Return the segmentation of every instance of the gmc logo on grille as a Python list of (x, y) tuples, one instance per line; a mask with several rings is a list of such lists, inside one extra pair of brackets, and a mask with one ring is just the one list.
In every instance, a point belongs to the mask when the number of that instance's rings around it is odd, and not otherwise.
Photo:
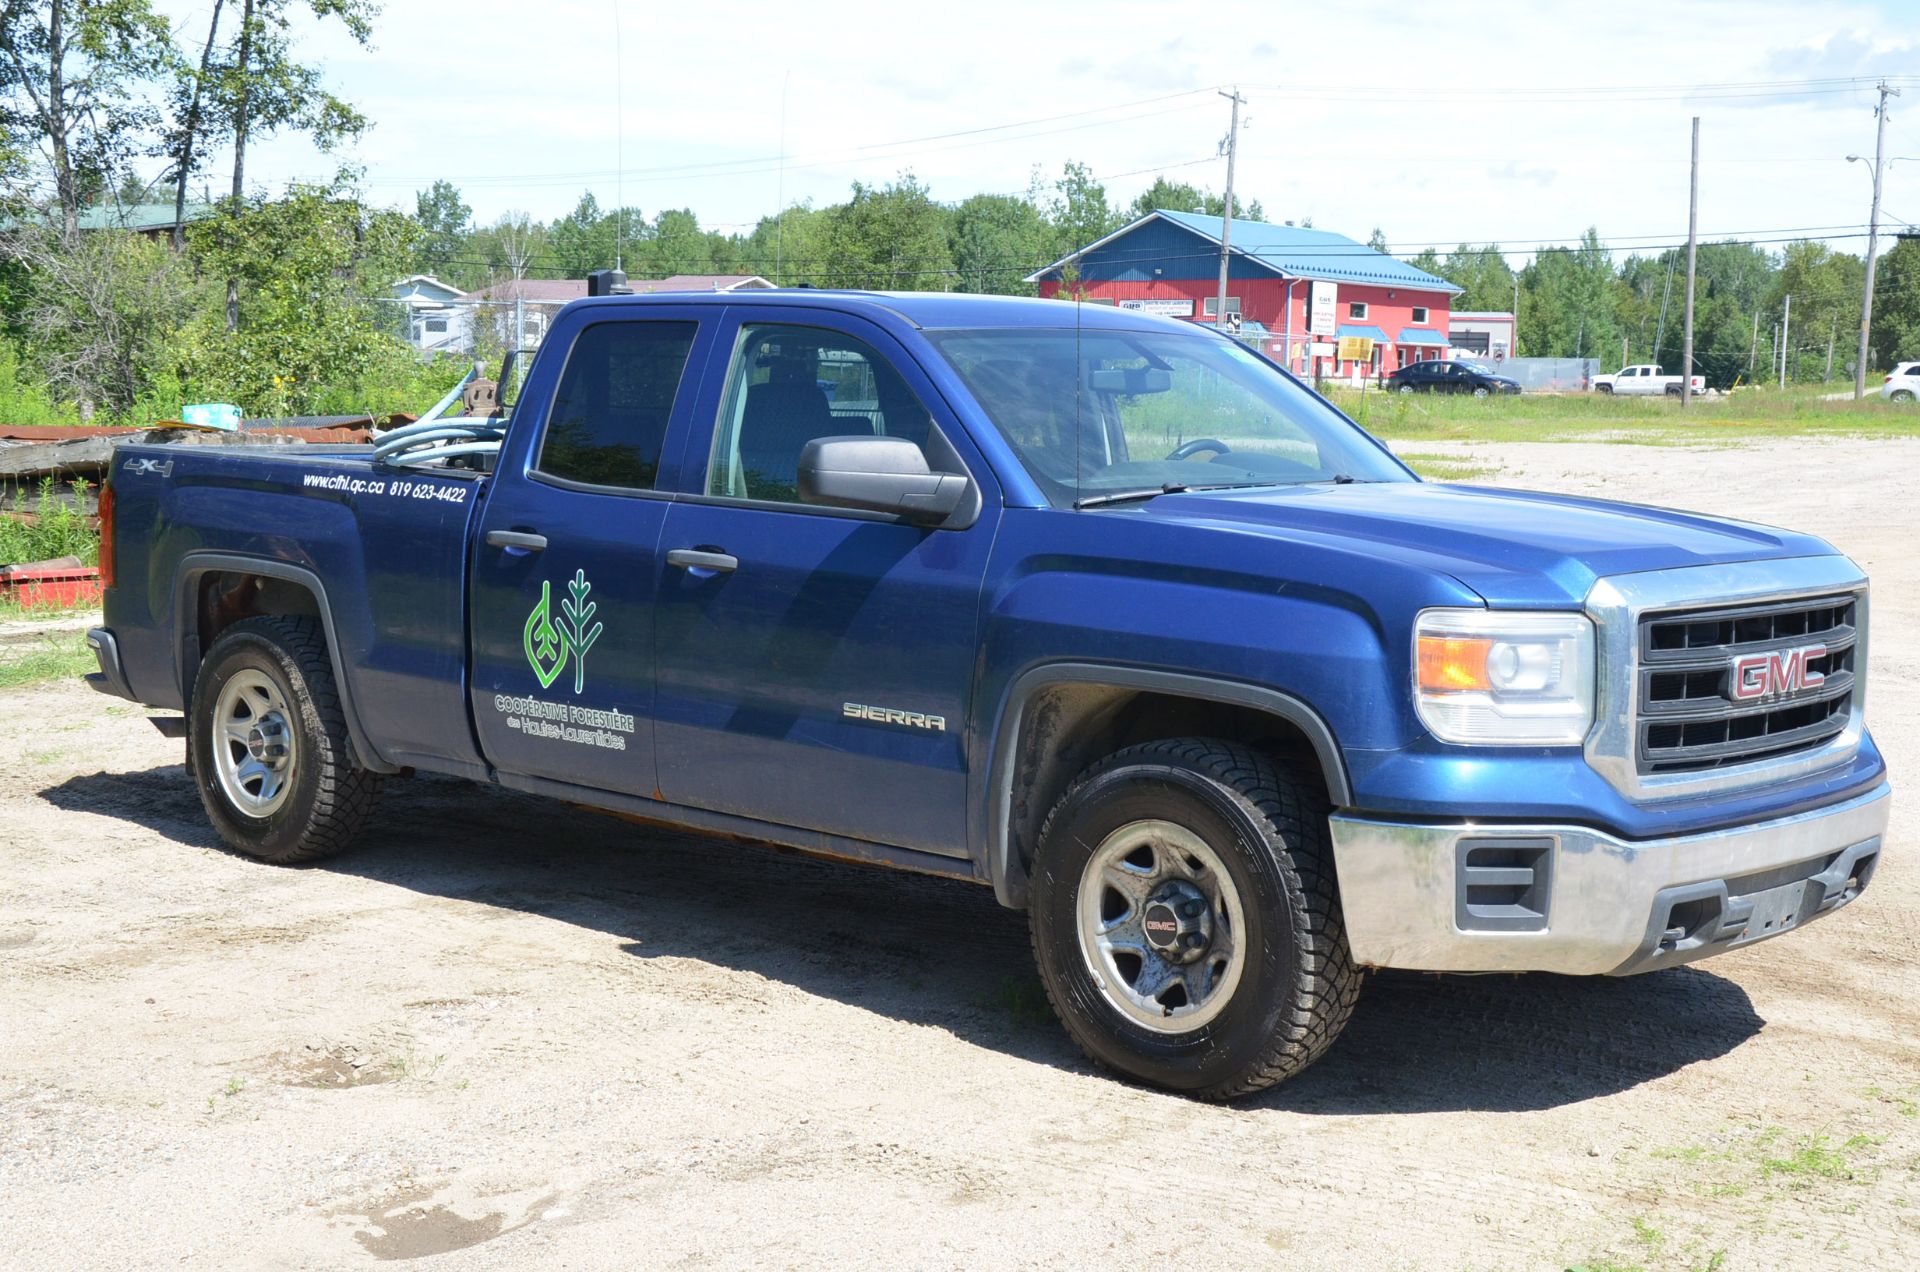
[(1825, 674), (1812, 668), (1811, 664), (1827, 655), (1827, 647), (1822, 643), (1802, 647), (1740, 657), (1732, 662), (1729, 696), (1735, 701), (1743, 702), (1795, 693), (1816, 688), (1825, 682)]

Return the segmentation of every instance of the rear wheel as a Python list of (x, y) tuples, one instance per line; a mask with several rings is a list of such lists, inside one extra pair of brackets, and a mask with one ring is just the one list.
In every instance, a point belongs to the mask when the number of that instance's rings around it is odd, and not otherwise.
[(1477, 386), (1472, 389), (1472, 395), (1476, 398), (1484, 398), (1489, 396), (1489, 390), (1483, 386)]
[(1204, 738), (1148, 743), (1116, 754), (1083, 774), (1049, 815), (1039, 843), (1029, 918), (1036, 958), (1051, 1002), (1074, 1041), (1096, 1062), (1135, 1079), (1210, 1099), (1227, 1099), (1264, 1088), (1302, 1071), (1332, 1044), (1353, 1010), (1360, 984), (1345, 938), (1326, 834), (1327, 801), (1317, 785), (1244, 746)]
[(1916, 395), (1914, 391), (1903, 389), (1895, 391), (1889, 395), (1890, 400), (1897, 402), (1912, 402), (1916, 400)]
[(194, 687), (188, 765), (211, 821), (224, 841), (242, 852), (276, 864), (296, 864), (335, 855), (353, 844), (370, 813), (379, 784), (378, 775), (354, 765), (350, 756), (342, 707), (319, 624), (308, 618), (264, 617), (239, 622), (220, 635), (204, 661)]
[(1409, 383), (1402, 383), (1396, 386), (1396, 391), (1402, 394), (1411, 394), (1414, 390), (1413, 385)]

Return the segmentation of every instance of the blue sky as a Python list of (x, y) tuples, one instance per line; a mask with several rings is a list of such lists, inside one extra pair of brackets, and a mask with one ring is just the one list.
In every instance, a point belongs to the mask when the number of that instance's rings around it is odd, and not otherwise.
[[(1334, 9), (1290, 3), (990, 0), (945, 6), (862, 3), (669, 5), (631, 0), (388, 0), (370, 53), (310, 19), (297, 24), (302, 48), (377, 125), (342, 157), (364, 166), (370, 196), (403, 207), (436, 176), (456, 182), (482, 222), (514, 209), (550, 220), (591, 188), (604, 204), (694, 208), (705, 225), (743, 229), (784, 202), (836, 202), (854, 181), (883, 182), (910, 168), (943, 200), (1025, 188), (1035, 167), (1050, 177), (1069, 159), (1085, 161), (1123, 203), (1161, 172), (1218, 189), (1228, 104), (1210, 89), (1236, 83), (1249, 99), (1237, 185), (1277, 219), (1300, 218), (1362, 238), (1378, 224), (1398, 251), (1430, 244), (1565, 242), (1591, 224), (1620, 247), (1685, 237), (1689, 117), (1702, 115), (1702, 233), (1857, 229), (1867, 220), (1868, 171), (1844, 156), (1872, 151), (1871, 87), (1807, 82), (1884, 74), (1917, 76), (1889, 112), (1888, 155), (1916, 157), (1888, 170), (1885, 215), (1920, 221), (1920, 0), (1809, 5), (1802, 0), (1489, 4), (1443, 16), (1438, 5)], [(330, 172), (333, 161), (297, 139), (272, 139), (249, 152), (252, 177), (269, 187)], [(188, 38), (204, 26), (207, 0), (159, 0)]]

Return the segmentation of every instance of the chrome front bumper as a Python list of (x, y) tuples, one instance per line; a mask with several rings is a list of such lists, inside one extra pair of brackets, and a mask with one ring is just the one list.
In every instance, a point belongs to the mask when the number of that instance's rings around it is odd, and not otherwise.
[(1626, 841), (1590, 828), (1564, 825), (1420, 824), (1335, 814), (1330, 824), (1347, 932), (1355, 961), (1368, 966), (1454, 972), (1545, 971), (1571, 974), (1629, 974), (1683, 963), (1789, 931), (1852, 901), (1869, 883), (1888, 821), (1891, 788), (1884, 783), (1863, 796), (1793, 816), (1712, 832), (1651, 841)]

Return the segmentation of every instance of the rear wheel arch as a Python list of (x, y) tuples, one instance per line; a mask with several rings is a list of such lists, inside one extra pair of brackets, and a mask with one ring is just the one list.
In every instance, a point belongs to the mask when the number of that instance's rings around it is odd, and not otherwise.
[(1026, 906), (1029, 862), (1045, 817), (1078, 774), (1103, 757), (1144, 742), (1198, 735), (1244, 743), (1291, 760), (1318, 775), (1334, 807), (1351, 804), (1351, 791), (1343, 759), (1331, 727), (1308, 702), (1281, 691), (1231, 680), (1100, 664), (1056, 663), (1033, 668), (1016, 678), (1006, 693), (993, 736), (986, 795), (985, 866), (1000, 903), (1016, 909)]
[(377, 773), (396, 773), (400, 769), (381, 758), (361, 724), (325, 586), (314, 572), (289, 563), (228, 553), (193, 553), (182, 559), (174, 604), (177, 677), (183, 704), (193, 702), (194, 683), (203, 660), (225, 629), (249, 618), (283, 616), (315, 619), (320, 624), (346, 723), (353, 760), (360, 766)]

